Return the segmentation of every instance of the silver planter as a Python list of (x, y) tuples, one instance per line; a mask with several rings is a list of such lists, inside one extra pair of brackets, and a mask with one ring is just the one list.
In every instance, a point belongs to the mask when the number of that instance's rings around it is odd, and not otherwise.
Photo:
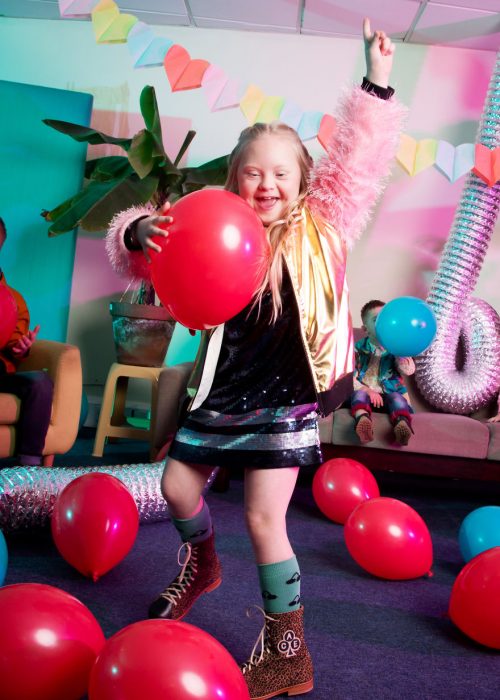
[(163, 365), (176, 322), (165, 308), (160, 306), (122, 302), (110, 302), (110, 308), (117, 361), (122, 364), (156, 367)]

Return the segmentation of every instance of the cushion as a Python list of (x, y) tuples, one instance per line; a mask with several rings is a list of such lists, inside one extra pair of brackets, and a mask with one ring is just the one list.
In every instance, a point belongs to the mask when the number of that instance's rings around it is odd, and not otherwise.
[(0, 393), (0, 425), (13, 425), (18, 421), (20, 408), (20, 400), (12, 394), (4, 393)]
[[(373, 413), (373, 419), (375, 439), (368, 446), (383, 449), (392, 449), (403, 452), (443, 455), (467, 458), (483, 459), (487, 458), (490, 433), (486, 424), (468, 417), (451, 414), (423, 412), (413, 415), (413, 428), (415, 432), (407, 446), (400, 446), (394, 440), (392, 429), (387, 413)], [(348, 409), (340, 409), (334, 412), (333, 427), (330, 442), (340, 445), (361, 445), (354, 431), (354, 421)]]

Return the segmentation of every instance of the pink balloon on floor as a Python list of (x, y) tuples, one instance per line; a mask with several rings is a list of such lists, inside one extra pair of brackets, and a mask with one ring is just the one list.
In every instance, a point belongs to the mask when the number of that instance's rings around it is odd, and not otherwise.
[(3, 348), (11, 337), (16, 327), (18, 313), (17, 312), (17, 306), (14, 297), (8, 288), (4, 284), (0, 284), (0, 349)]
[(0, 699), (5, 700), (78, 700), (87, 692), (90, 671), (105, 641), (103, 633), (97, 621), (89, 609), (78, 600), (63, 590), (43, 584), (25, 583), (6, 586), (0, 589)]
[(318, 507), (325, 516), (337, 523), (344, 524), (356, 506), (365, 501), (380, 496), (379, 487), (372, 473), (362, 463), (346, 458), (335, 458), (323, 463), (317, 470), (313, 479), (312, 490), (314, 499)]
[(180, 621), (149, 620), (135, 623), (121, 630), (107, 641), (92, 671), (89, 689), (89, 700), (203, 700), (250, 700), (246, 683), (240, 669), (225, 647), (209, 634), (194, 626)]
[(479, 554), (469, 561), (459, 574), (452, 588), (449, 609), (450, 618), (461, 631), (475, 641), (494, 649), (500, 649), (500, 547), (494, 547)]
[(151, 252), (152, 263), (151, 268), (154, 287), (162, 303), (177, 321), (189, 328), (203, 330), (219, 325), (236, 315), (250, 302), (262, 282), (269, 263), (269, 245), (264, 227), (254, 210), (239, 196), (225, 190), (206, 189), (186, 195), (176, 202), (169, 213), (173, 219), (173, 223), (165, 227), (169, 234), (167, 238), (156, 237), (154, 241), (162, 247), (161, 253)]
[(81, 573), (95, 581), (121, 561), (133, 546), (138, 532), (139, 518), (137, 506), (132, 496), (124, 484), (117, 478), (109, 474), (94, 472), (78, 477), (65, 486), (56, 499), (51, 519), (52, 535), (57, 548), (64, 559)]
[(392, 498), (380, 497), (366, 501), (355, 508), (344, 526), (344, 537), (349, 552), (355, 561), (368, 572), (378, 577), (393, 580), (402, 580), (416, 578), (430, 573), (433, 558), (432, 543), (429, 531), (424, 521), (416, 511), (404, 502)]

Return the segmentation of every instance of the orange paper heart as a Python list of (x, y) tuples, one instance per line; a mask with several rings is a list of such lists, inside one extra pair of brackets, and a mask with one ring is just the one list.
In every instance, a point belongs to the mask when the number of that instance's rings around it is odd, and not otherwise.
[(199, 88), (204, 74), (209, 66), (209, 62), (201, 59), (191, 59), (189, 54), (184, 48), (179, 45), (173, 45), (165, 55), (164, 66), (172, 91), (178, 91)]
[(326, 151), (336, 127), (336, 120), (330, 114), (325, 114), (322, 118), (320, 123), (320, 127), (317, 136), (318, 140)]

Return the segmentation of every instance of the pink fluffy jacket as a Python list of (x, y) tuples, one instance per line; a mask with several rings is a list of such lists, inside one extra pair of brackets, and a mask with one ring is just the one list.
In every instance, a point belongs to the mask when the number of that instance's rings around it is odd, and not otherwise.
[[(397, 151), (400, 136), (407, 109), (395, 99), (382, 100), (356, 86), (343, 93), (336, 115), (336, 126), (326, 153), (312, 169), (307, 203), (313, 213), (317, 213), (335, 228), (350, 248), (365, 228), (375, 204), (384, 187), (390, 172), (391, 163)], [(112, 220), (106, 238), (106, 250), (113, 268), (120, 274), (131, 279), (150, 279), (149, 265), (141, 251), (130, 251), (125, 248), (123, 240), (126, 227), (139, 216), (154, 212), (151, 204), (132, 207), (117, 214)]]

